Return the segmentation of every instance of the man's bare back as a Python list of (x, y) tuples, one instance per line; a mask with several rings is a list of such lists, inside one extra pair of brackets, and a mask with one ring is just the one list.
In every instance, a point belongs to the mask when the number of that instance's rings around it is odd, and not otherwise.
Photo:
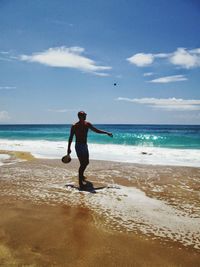
[(85, 121), (82, 122), (80, 121), (76, 123), (72, 126), (72, 131), (74, 132), (76, 139), (76, 143), (81, 143), (85, 144), (87, 143), (87, 139), (88, 129), (89, 129), (91, 124), (89, 122)]

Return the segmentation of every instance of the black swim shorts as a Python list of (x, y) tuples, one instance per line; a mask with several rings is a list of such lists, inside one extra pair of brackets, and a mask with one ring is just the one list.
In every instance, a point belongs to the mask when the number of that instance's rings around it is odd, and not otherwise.
[(76, 143), (75, 146), (76, 153), (78, 157), (89, 157), (89, 153), (87, 144), (80, 143)]

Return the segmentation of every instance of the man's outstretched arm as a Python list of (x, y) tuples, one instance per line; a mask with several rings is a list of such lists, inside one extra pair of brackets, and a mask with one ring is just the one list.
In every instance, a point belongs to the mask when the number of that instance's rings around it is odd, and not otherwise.
[(96, 128), (91, 124), (89, 122), (89, 129), (90, 129), (95, 132), (99, 134), (106, 134), (111, 137), (113, 137), (113, 134), (109, 132), (101, 130)]
[(71, 145), (73, 138), (74, 134), (75, 134), (74, 130), (74, 126), (72, 126), (71, 129), (69, 138), (68, 143), (68, 147), (67, 152), (68, 156), (71, 152)]

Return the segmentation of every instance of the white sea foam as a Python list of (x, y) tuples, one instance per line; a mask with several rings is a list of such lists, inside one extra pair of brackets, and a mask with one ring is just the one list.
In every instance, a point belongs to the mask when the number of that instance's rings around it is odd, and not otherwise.
[(4, 160), (6, 160), (10, 158), (10, 156), (6, 154), (0, 154), (0, 166), (4, 165)]
[(132, 187), (118, 186), (118, 188), (106, 189), (98, 193), (94, 198), (88, 197), (87, 201), (89, 206), (95, 210), (101, 212), (106, 216), (113, 219), (116, 223), (116, 227), (120, 225), (130, 231), (136, 229), (147, 235), (154, 235), (161, 238), (163, 237), (178, 241), (187, 246), (190, 245), (194, 246), (198, 249), (200, 249), (200, 231), (199, 233), (200, 218), (193, 218), (171, 206), (167, 205), (165, 202), (146, 196), (146, 194), (140, 190)]
[[(90, 158), (98, 160), (108, 160), (113, 161), (135, 163), (144, 164), (163, 165), (186, 166), (200, 167), (200, 150), (196, 149), (174, 149), (153, 147), (135, 146), (122, 145), (104, 144), (89, 144)], [(10, 140), (0, 139), (0, 149), (8, 150), (21, 151), (28, 151), (32, 153), (35, 157), (42, 158), (60, 158), (66, 153), (67, 149), (67, 142), (61, 141), (45, 141), (39, 140), (35, 141), (31, 140)], [(72, 149), (72, 158), (76, 157), (74, 149)], [(74, 144), (72, 144), (72, 148), (74, 148)]]

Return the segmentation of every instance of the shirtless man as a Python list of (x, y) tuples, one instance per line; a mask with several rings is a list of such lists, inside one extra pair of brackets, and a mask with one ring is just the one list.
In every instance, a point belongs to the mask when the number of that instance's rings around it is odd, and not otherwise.
[(86, 168), (89, 163), (89, 153), (87, 143), (87, 139), (88, 129), (89, 129), (99, 134), (106, 134), (111, 137), (113, 136), (112, 133), (107, 132), (96, 128), (89, 122), (86, 121), (86, 116), (87, 114), (83, 111), (79, 111), (78, 114), (79, 121), (73, 125), (72, 125), (68, 143), (68, 147), (67, 154), (69, 155), (71, 152), (71, 145), (73, 138), (74, 134), (76, 138), (75, 150), (80, 163), (79, 172), (79, 185), (81, 189), (84, 186), (83, 181), (85, 180), (84, 173), (84, 172)]

